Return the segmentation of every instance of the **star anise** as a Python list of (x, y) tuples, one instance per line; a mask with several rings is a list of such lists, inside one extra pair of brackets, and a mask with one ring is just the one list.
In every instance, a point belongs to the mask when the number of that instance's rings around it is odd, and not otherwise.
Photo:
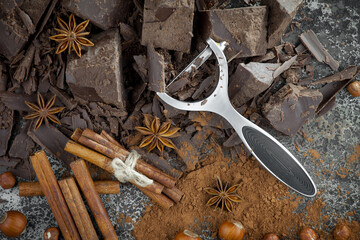
[(208, 200), (207, 205), (210, 206), (216, 204), (215, 208), (217, 208), (221, 203), (221, 212), (223, 209), (225, 204), (226, 209), (230, 212), (232, 212), (233, 208), (233, 203), (231, 202), (240, 202), (241, 200), (239, 196), (235, 193), (238, 188), (239, 188), (239, 184), (234, 185), (229, 188), (227, 188), (227, 183), (224, 188), (222, 182), (217, 176), (217, 188), (215, 188), (207, 187), (203, 189), (208, 193), (215, 196)]
[(170, 128), (172, 122), (165, 122), (161, 124), (159, 118), (152, 116), (148, 114), (144, 114), (144, 123), (146, 127), (135, 127), (137, 131), (146, 136), (143, 139), (139, 146), (142, 148), (148, 146), (147, 149), (149, 152), (156, 147), (158, 148), (160, 152), (163, 152), (165, 146), (175, 149), (176, 148), (173, 142), (169, 138), (177, 137), (178, 136), (177, 132), (181, 129), (177, 127)]
[(48, 119), (57, 124), (61, 125), (60, 121), (59, 120), (54, 114), (58, 113), (64, 109), (64, 107), (56, 107), (52, 108), (53, 104), (55, 103), (56, 95), (55, 95), (48, 101), (46, 105), (43, 98), (39, 92), (37, 96), (38, 106), (32, 103), (25, 101), (25, 104), (31, 109), (36, 111), (24, 117), (24, 119), (33, 119), (37, 118), (37, 119), (34, 130), (36, 131), (41, 125), (44, 119), (47, 126), (48, 124)]
[(89, 32), (83, 32), (88, 24), (89, 20), (83, 22), (76, 26), (75, 18), (73, 14), (71, 14), (69, 20), (69, 24), (66, 24), (63, 20), (58, 17), (57, 20), (59, 25), (61, 29), (55, 28), (56, 32), (57, 31), (61, 33), (50, 37), (50, 39), (60, 42), (56, 51), (56, 55), (64, 51), (68, 48), (69, 54), (72, 47), (80, 58), (81, 56), (81, 45), (86, 46), (93, 46), (94, 44), (89, 40), (83, 37), (89, 34)]

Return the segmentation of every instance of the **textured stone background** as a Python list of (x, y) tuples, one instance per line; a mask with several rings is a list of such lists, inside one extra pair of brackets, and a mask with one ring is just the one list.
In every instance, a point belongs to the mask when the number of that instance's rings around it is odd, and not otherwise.
[[(305, 141), (299, 153), (294, 149), (294, 138), (301, 142), (302, 138), (298, 135), (292, 138), (277, 135), (279, 140), (295, 154), (313, 178), (326, 204), (323, 213), (331, 216), (327, 225), (334, 225), (338, 217), (360, 221), (359, 185), (360, 163), (359, 159), (352, 163), (346, 161), (355, 151), (355, 147), (360, 144), (360, 98), (354, 99), (345, 89), (338, 95), (336, 108), (326, 115), (311, 121), (302, 128), (309, 138), (315, 139), (313, 142)], [(340, 71), (349, 65), (355, 65), (360, 63), (360, 2), (356, 0), (306, 0), (294, 20), (301, 23), (301, 27), (288, 36), (287, 40), (295, 44), (299, 42), (298, 35), (303, 31), (311, 29), (317, 34), (320, 40), (333, 57), (340, 62)], [(8, 201), (0, 204), (0, 214), (9, 210), (18, 210), (24, 213), (28, 218), (27, 232), (17, 239), (42, 239), (43, 231), (48, 227), (57, 225), (49, 208), (45, 197), (38, 197), (18, 198), (18, 187), (8, 190), (0, 189), (0, 197)], [(105, 195), (101, 196), (117, 233), (120, 239), (134, 239), (130, 232), (133, 228), (133, 224), (124, 219), (129, 216), (133, 221), (137, 221), (141, 216), (146, 204), (151, 204), (147, 197), (134, 187), (124, 183), (121, 187), (121, 195)], [(313, 65), (315, 69), (315, 80), (333, 73), (331, 68), (313, 59)], [(63, 172), (63, 166), (54, 158), (50, 157), (51, 165), (59, 178)], [(334, 172), (342, 167), (350, 169), (349, 173), (345, 178), (341, 178)], [(312, 159), (308, 149), (314, 149), (321, 154), (322, 159)], [(314, 199), (305, 199), (298, 209), (303, 209), (306, 205), (311, 203)], [(355, 216), (350, 217), (345, 214), (352, 210), (356, 211)], [(330, 174), (325, 176), (322, 172), (323, 169), (331, 169)], [(314, 21), (308, 21), (303, 17), (311, 17)], [(0, 233), (0, 239), (7, 239), (4, 235)], [(337, 213), (337, 218), (332, 214)], [(208, 237), (202, 239), (213, 239)], [(1, 173), (5, 169), (0, 169)]]

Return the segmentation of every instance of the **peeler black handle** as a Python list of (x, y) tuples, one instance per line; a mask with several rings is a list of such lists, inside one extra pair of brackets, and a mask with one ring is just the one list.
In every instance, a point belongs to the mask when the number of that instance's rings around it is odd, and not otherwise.
[(270, 138), (261, 132), (250, 126), (244, 126), (242, 129), (243, 136), (245, 140), (249, 146), (251, 150), (253, 155), (261, 162), (261, 164), (277, 177), (280, 180), (288, 185), (292, 188), (300, 192), (305, 195), (312, 196), (316, 195), (316, 189), (311, 179), (302, 167), (302, 166), (295, 161), (293, 156), (281, 146), (278, 144), (276, 140)]

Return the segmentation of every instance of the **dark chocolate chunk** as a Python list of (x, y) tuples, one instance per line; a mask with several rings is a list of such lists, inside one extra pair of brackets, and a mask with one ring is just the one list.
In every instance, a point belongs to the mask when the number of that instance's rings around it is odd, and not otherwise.
[(189, 112), (189, 119), (195, 122), (201, 123), (199, 124), (202, 126), (208, 126), (217, 128), (222, 129), (228, 129), (233, 127), (221, 116), (217, 114), (209, 112)]
[(218, 9), (201, 12), (201, 26), (202, 36), (205, 40), (210, 37), (219, 42), (222, 41), (226, 41), (230, 44), (225, 50), (228, 59), (235, 57), (237, 58), (264, 55), (266, 52), (266, 48), (267, 42), (266, 40), (267, 10), (266, 6), (260, 6), (256, 7), (235, 8), (229, 9)]
[(8, 142), (11, 136), (12, 126), (13, 128), (13, 123), (14, 111), (8, 108), (1, 102), (0, 103), (0, 156), (2, 156), (6, 154), (8, 146)]
[(71, 126), (73, 130), (74, 130), (78, 128), (83, 129), (83, 131), (86, 127), (87, 129), (87, 124), (85, 120), (80, 117), (80, 114), (75, 114), (71, 116), (72, 121), (72, 125)]
[(319, 89), (323, 96), (323, 98), (316, 111), (317, 114), (321, 112), (328, 104), (333, 104), (332, 99), (336, 97), (336, 94), (348, 85), (352, 80), (353, 79), (349, 79), (342, 81), (338, 82), (334, 82), (326, 84), (326, 85)]
[(300, 35), (300, 38), (302, 42), (306, 47), (319, 62), (324, 62), (327, 64), (335, 71), (337, 70), (339, 66), (339, 62), (334, 59), (323, 46), (319, 40), (316, 35), (312, 30), (308, 30)]
[(182, 1), (180, 5), (178, 1), (166, 0), (152, 1), (154, 0), (145, 0), (144, 7), (144, 12), (141, 45), (147, 45), (152, 44), (156, 47), (184, 52), (190, 52), (193, 25), (194, 9), (194, 1)]
[(15, 168), (22, 160), (17, 158), (10, 158), (7, 156), (1, 156), (0, 159), (0, 166), (11, 168)]
[(317, 113), (317, 117), (323, 116), (324, 115), (330, 111), (334, 108), (335, 108), (336, 104), (336, 96), (335, 96), (329, 100), (322, 108), (322, 109), (316, 112)]
[(35, 171), (34, 171), (31, 163), (29, 158), (25, 159), (21, 159), (23, 160), (18, 164), (17, 164), (15, 168), (13, 168), (7, 169), (11, 172), (16, 176), (19, 177), (23, 178), (27, 180), (34, 180), (35, 178)]
[(69, 164), (77, 158), (75, 156), (63, 150), (66, 144), (70, 139), (67, 137), (56, 128), (52, 126), (41, 125), (35, 132), (32, 127), (29, 129), (28, 134), (33, 140), (47, 151), (51, 153), (65, 164), (67, 168), (69, 168)]
[(134, 29), (130, 26), (126, 24), (121, 22), (119, 25), (120, 29), (120, 33), (124, 40), (127, 41), (134, 41), (138, 38), (137, 34)]
[(318, 90), (312, 89), (308, 89), (304, 87), (298, 86), (291, 84), (287, 84), (283, 87), (272, 96), (271, 96), (269, 101), (263, 106), (262, 111), (264, 115), (269, 121), (272, 126), (277, 130), (287, 135), (294, 135), (300, 128), (314, 113), (319, 104), (323, 98), (322, 94)]
[(138, 56), (133, 56), (135, 63), (133, 63), (133, 67), (134, 69), (139, 75), (144, 82), (147, 82), (147, 79), (148, 69), (146, 56), (142, 55), (136, 55)]
[(65, 105), (68, 110), (72, 110), (77, 106), (77, 102), (64, 91), (55, 87), (51, 86), (50, 87), (50, 91), (57, 96), (57, 100), (58, 99)]
[(223, 146), (228, 147), (232, 147), (238, 145), (240, 145), (242, 142), (240, 138), (236, 132), (233, 132), (231, 136), (223, 143)]
[(149, 90), (157, 92), (164, 92), (165, 90), (165, 72), (164, 59), (163, 55), (162, 55), (155, 51), (155, 50), (152, 44), (147, 45), (147, 56), (149, 64), (149, 84), (148, 86)]
[(16, 136), (10, 148), (8, 155), (13, 158), (28, 159), (28, 157), (32, 154), (35, 147), (35, 143), (33, 141), (27, 134), (28, 130), (31, 125), (31, 121), (27, 121), (25, 125), (21, 130), (19, 134), (17, 135)]
[(201, 130), (197, 131), (191, 139), (191, 142), (194, 147), (194, 148), (199, 149), (203, 145), (205, 141), (210, 135), (212, 133), (212, 129), (209, 127), (203, 127)]
[(0, 60), (0, 92), (8, 90), (7, 89), (8, 75), (7, 76), (6, 67)]
[(184, 77), (178, 79), (174, 82), (168, 86), (168, 89), (167, 87), (169, 93), (173, 93), (178, 91), (182, 89), (189, 83), (189, 79)]
[(0, 53), (9, 59), (13, 59), (17, 54), (24, 46), (28, 39), (30, 35), (34, 30), (47, 7), (50, 1), (50, 0), (26, 0), (22, 1), (2, 1), (0, 4), (1, 13), (0, 16)]
[(342, 81), (348, 79), (352, 79), (357, 75), (360, 70), (360, 67), (354, 66), (350, 66), (348, 67), (342, 71), (326, 77), (311, 83), (312, 85), (316, 85), (320, 84), (329, 83), (337, 81)]
[(61, 2), (63, 7), (69, 11), (85, 19), (89, 19), (93, 24), (99, 27), (104, 30), (114, 27), (120, 22), (126, 20), (130, 9), (130, 5), (131, 1), (125, 0), (79, 0), (75, 1), (71, 0), (63, 0)]
[(92, 40), (96, 46), (87, 49), (89, 50), (79, 58), (74, 55), (70, 55), (66, 70), (66, 80), (73, 94), (78, 97), (88, 101), (102, 101), (109, 104), (113, 104), (120, 108), (125, 109), (125, 92), (123, 86), (123, 75), (121, 61), (122, 56), (121, 51), (121, 46), (120, 37), (118, 29), (110, 29), (95, 36)]
[(269, 15), (268, 38), (268, 43), (267, 47), (270, 48), (274, 47), (280, 40), (281, 37), (290, 23), (292, 19), (295, 15), (303, 0), (289, 0), (285, 1), (281, 0), (262, 0), (261, 3), (266, 5), (269, 9)]
[(235, 72), (231, 76), (229, 82), (229, 96), (233, 104), (238, 107), (254, 97), (258, 95), (267, 89), (272, 84), (274, 79), (273, 75), (276, 69), (281, 65), (277, 63), (261, 63), (251, 62), (247, 64), (240, 63), (237, 68)]

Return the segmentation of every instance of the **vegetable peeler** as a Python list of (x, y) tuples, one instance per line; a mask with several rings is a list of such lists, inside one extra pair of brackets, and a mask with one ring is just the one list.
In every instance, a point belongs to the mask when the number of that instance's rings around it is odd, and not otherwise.
[(269, 172), (286, 185), (301, 194), (308, 197), (312, 197), (316, 195), (317, 191), (315, 184), (305, 169), (293, 155), (278, 141), (268, 133), (244, 117), (234, 109), (229, 99), (228, 92), (228, 66), (226, 58), (223, 51), (226, 46), (226, 42), (217, 43), (210, 37), (207, 41), (207, 47), (181, 72), (171, 81), (169, 82), (168, 86), (174, 82), (179, 76), (186, 72), (189, 73), (197, 69), (214, 53), (218, 62), (219, 73), (217, 86), (210, 96), (200, 101), (190, 102), (181, 101), (174, 98), (165, 92), (157, 92), (157, 94), (164, 102), (177, 109), (188, 111), (206, 111), (215, 113), (220, 115), (230, 123), (251, 153)]

